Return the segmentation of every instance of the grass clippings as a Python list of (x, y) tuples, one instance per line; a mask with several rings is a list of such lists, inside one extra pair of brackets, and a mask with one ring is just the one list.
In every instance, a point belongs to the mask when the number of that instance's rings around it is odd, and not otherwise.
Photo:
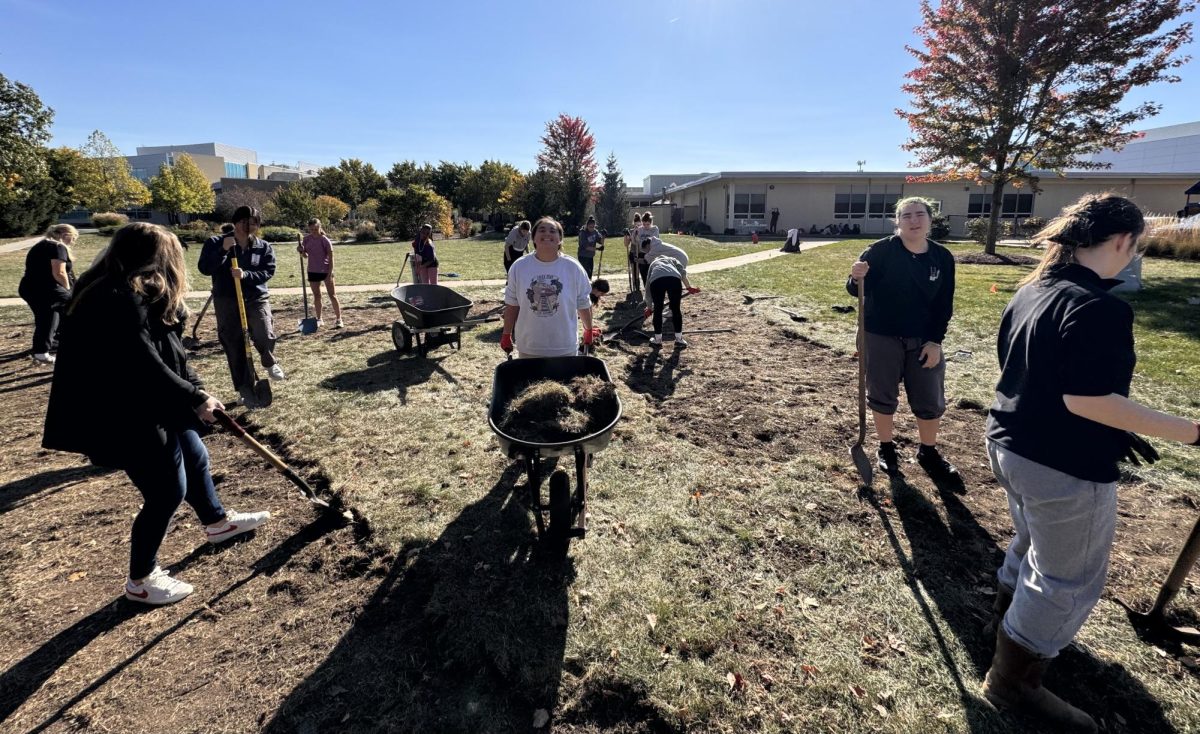
[(615, 386), (594, 375), (573, 377), (568, 383), (546, 380), (536, 381), (523, 389), (506, 405), (500, 427), (518, 440), (536, 443), (556, 443), (587, 435), (604, 424), (605, 407), (615, 400)]

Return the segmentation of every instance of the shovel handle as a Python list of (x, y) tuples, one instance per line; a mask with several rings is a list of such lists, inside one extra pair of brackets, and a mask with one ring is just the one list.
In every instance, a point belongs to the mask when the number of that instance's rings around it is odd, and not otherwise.
[(860, 445), (865, 441), (866, 433), (866, 355), (867, 350), (865, 326), (865, 277), (858, 281), (858, 312), (857, 317), (858, 325), (856, 338), (858, 355), (858, 394), (859, 434), (858, 441)]
[(1162, 615), (1165, 608), (1178, 593), (1193, 567), (1200, 558), (1200, 517), (1198, 517), (1165, 582), (1159, 592), (1149, 615)]
[(301, 493), (311, 502), (326, 507), (330, 506), (326, 502), (318, 498), (315, 492), (307, 482), (297, 474), (269, 449), (254, 438), (227, 413), (222, 410), (214, 410), (213, 414), (219, 424), (223, 426), (251, 448), (300, 489)]

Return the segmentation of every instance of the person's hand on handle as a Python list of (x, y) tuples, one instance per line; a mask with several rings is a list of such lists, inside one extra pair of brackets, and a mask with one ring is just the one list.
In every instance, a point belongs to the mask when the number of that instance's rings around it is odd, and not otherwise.
[(506, 353), (511, 354), (514, 348), (513, 341), (511, 333), (504, 332), (502, 335), (500, 342), (500, 348)]
[(686, 290), (689, 295), (694, 295), (700, 293), (700, 288), (696, 287), (689, 286)]
[(232, 235), (225, 235), (222, 240), (222, 246), (223, 250), (228, 251), (233, 248), (236, 244), (236, 238)]
[(206, 395), (205, 402), (194, 409), (197, 415), (204, 423), (214, 423), (216, 418), (213, 411), (220, 410), (225, 410), (223, 403), (210, 395)]
[(919, 356), (919, 360), (925, 369), (932, 369), (938, 366), (942, 360), (942, 349), (941, 345), (933, 342), (926, 342), (923, 346)]
[(234, 279), (241, 280), (244, 276), (244, 271), (240, 268), (231, 268), (231, 274)]
[(851, 276), (856, 280), (861, 281), (867, 275), (870, 265), (864, 261), (856, 261), (851, 269)]
[(647, 318), (651, 316), (653, 312), (652, 308), (648, 307), (647, 306), (644, 310), (643, 317)]
[(587, 346), (593, 346), (600, 338), (600, 327), (594, 327), (589, 329), (585, 329), (583, 335), (583, 343)]
[(1149, 465), (1155, 463), (1160, 457), (1156, 449), (1144, 438), (1130, 431), (1126, 431), (1127, 445), (1122, 459), (1136, 466), (1141, 466), (1142, 461)]

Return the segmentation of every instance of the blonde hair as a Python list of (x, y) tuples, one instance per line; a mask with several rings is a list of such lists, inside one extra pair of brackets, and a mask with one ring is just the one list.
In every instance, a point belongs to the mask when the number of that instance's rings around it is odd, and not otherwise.
[(72, 313), (89, 290), (105, 278), (112, 278), (128, 284), (132, 291), (144, 298), (155, 314), (161, 311), (161, 321), (168, 326), (179, 324), (188, 314), (184, 298), (188, 289), (186, 268), (181, 244), (175, 235), (162, 226), (141, 222), (126, 225), (117, 231), (102, 257), (81, 277), (67, 312)]
[(556, 229), (561, 239), (564, 233), (564, 229), (562, 224), (552, 217), (546, 216), (539, 219), (533, 227), (532, 232), (536, 234), (537, 230), (543, 223), (551, 225)]
[(1041, 261), (1018, 285), (1023, 286), (1041, 280), (1055, 267), (1074, 262), (1077, 249), (1101, 246), (1114, 236), (1131, 233), (1136, 240), (1145, 231), (1145, 221), (1141, 210), (1130, 200), (1116, 193), (1105, 192), (1085, 195), (1062, 211), (1031, 239), (1033, 246), (1044, 246), (1046, 250)]
[(68, 255), (68, 260), (73, 260), (73, 254), (68, 246), (62, 241), (62, 237), (69, 234), (78, 239), (78, 232), (76, 228), (69, 224), (62, 223), (50, 226), (45, 232), (44, 237), (64, 245)]
[(308, 220), (308, 226), (317, 225), (318, 229), (318, 233), (322, 236), (327, 236), (324, 230), (321, 222), (319, 218), (314, 217)]

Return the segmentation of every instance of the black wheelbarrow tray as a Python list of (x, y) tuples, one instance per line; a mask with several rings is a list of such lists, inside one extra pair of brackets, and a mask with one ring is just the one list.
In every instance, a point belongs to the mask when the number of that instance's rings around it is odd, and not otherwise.
[(461, 349), (461, 333), (464, 328), (496, 320), (500, 317), (472, 320), (465, 318), (473, 305), (472, 301), (446, 286), (424, 284), (409, 284), (394, 288), (390, 293), (401, 313), (403, 319), (394, 322), (392, 328), (393, 343), (399, 352), (410, 352), (414, 345), (423, 357), (429, 349), (446, 343), (455, 349)]
[[(587, 522), (587, 475), (595, 454), (606, 448), (622, 413), (619, 397), (614, 393), (610, 399), (591, 407), (591, 414), (603, 424), (598, 430), (560, 442), (544, 443), (523, 440), (508, 433), (500, 427), (504, 411), (511, 399), (531, 383), (542, 380), (566, 383), (575, 377), (593, 375), (612, 383), (605, 361), (591, 356), (566, 356), (562, 357), (517, 359), (500, 363), (495, 370), (488, 422), (498, 439), (500, 449), (510, 458), (523, 460), (526, 466), (531, 503), (539, 540), (547, 545), (552, 554), (565, 555), (570, 539), (585, 537)], [(568, 473), (560, 468), (550, 475), (548, 502), (542, 502), (541, 481), (549, 460), (568, 455), (574, 456), (576, 481), (573, 493)]]

